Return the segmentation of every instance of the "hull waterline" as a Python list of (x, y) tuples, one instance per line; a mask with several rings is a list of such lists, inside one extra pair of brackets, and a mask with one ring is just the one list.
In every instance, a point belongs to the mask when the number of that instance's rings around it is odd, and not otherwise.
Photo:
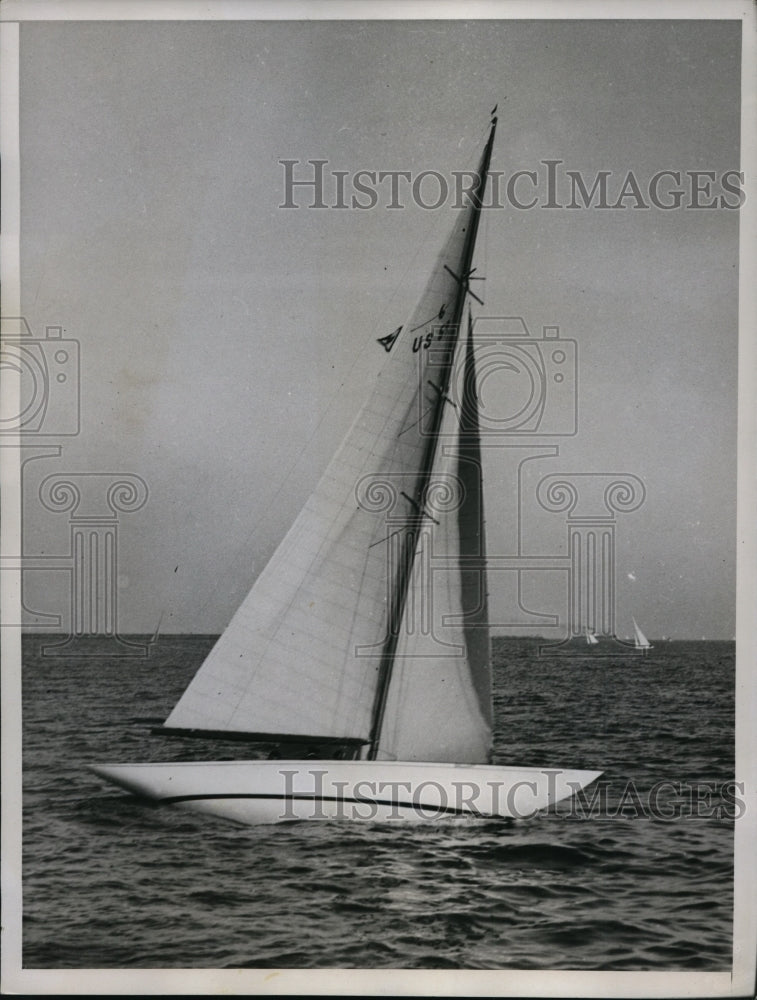
[(173, 805), (248, 825), (312, 820), (435, 822), (457, 818), (522, 819), (569, 797), (595, 780), (602, 772), (568, 769), (406, 762), (310, 760), (192, 762), (98, 765), (91, 768), (97, 775), (131, 793), (157, 803)]

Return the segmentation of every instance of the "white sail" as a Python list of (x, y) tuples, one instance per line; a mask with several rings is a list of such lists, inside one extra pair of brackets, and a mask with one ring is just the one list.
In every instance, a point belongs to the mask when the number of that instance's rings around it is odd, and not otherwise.
[[(426, 515), (419, 528), (418, 548), (394, 657), (392, 679), (380, 737), (381, 757), (413, 761), (486, 762), (491, 750), (491, 688), (483, 540), (483, 511), (478, 441), (475, 432), (461, 433), (461, 423), (475, 415), (475, 397), (447, 401), (439, 435), (439, 444), (427, 491)], [(473, 371), (465, 372), (466, 345), (459, 343), (454, 371), (463, 373), (462, 384), (472, 386)]]
[[(437, 432), (449, 387), (449, 356), (457, 340), (480, 207), (480, 199), (461, 212), (410, 322), (381, 342), (389, 357), (372, 393), (307, 504), (167, 720), (165, 728), (233, 733), (369, 741), (375, 729), (377, 691), (391, 679), (390, 650), (408, 592), (415, 551), (407, 542), (420, 515), (438, 438)], [(463, 649), (455, 660), (462, 684), (475, 689)], [(484, 183), (493, 139), (493, 130), (478, 172)], [(397, 552), (404, 571), (398, 575), (393, 553)], [(480, 719), (474, 720), (479, 744)]]
[(636, 648), (647, 649), (652, 648), (648, 640), (634, 619), (632, 618), (634, 629), (634, 643)]

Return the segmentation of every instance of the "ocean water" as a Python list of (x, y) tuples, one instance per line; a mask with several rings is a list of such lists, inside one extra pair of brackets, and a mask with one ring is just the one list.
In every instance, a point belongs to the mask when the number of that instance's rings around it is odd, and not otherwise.
[[(603, 769), (597, 796), (518, 822), (454, 821), (435, 824), (303, 823), (247, 828), (168, 806), (152, 806), (106, 785), (87, 770), (88, 763), (191, 759), (199, 747), (150, 735), (148, 728), (164, 719), (210, 648), (210, 637), (161, 638), (146, 659), (42, 656), (37, 637), (26, 637), (24, 659), (23, 965), (27, 968), (368, 968), (435, 969), (724, 970), (731, 969), (734, 817), (739, 811), (738, 791), (727, 787), (734, 774), (734, 643), (725, 642), (667, 642), (642, 659), (538, 658), (534, 640), (494, 640), (496, 763)], [(210, 749), (216, 759), (239, 755), (227, 742)]]

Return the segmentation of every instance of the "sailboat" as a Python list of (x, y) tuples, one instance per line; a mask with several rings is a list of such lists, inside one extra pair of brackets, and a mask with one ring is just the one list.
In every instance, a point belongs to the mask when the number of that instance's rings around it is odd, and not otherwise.
[(492, 690), (486, 592), (481, 461), (472, 320), (466, 306), (472, 298), (473, 258), (497, 123), (494, 115), (468, 204), (457, 211), (454, 225), (410, 320), (370, 346), (386, 353), (384, 367), (357, 418), (307, 503), (159, 732), (165, 736), (246, 741), (265, 747), (262, 759), (95, 765), (95, 773), (132, 793), (247, 824), (315, 819), (388, 820), (525, 817), (577, 792), (599, 776), (599, 771), (490, 764), (492, 745)]
[(632, 618), (634, 630), (634, 647), (645, 651), (645, 652), (653, 647), (644, 634), (638, 625), (636, 621)]

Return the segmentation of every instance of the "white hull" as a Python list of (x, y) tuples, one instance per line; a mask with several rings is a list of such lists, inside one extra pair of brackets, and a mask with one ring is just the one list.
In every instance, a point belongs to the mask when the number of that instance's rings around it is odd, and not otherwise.
[(460, 817), (523, 819), (571, 795), (595, 780), (602, 772), (559, 769), (408, 762), (309, 760), (299, 761), (265, 760), (259, 761), (153, 763), (92, 766), (94, 773), (134, 794), (165, 804), (172, 804), (249, 825), (313, 819), (428, 822)]

